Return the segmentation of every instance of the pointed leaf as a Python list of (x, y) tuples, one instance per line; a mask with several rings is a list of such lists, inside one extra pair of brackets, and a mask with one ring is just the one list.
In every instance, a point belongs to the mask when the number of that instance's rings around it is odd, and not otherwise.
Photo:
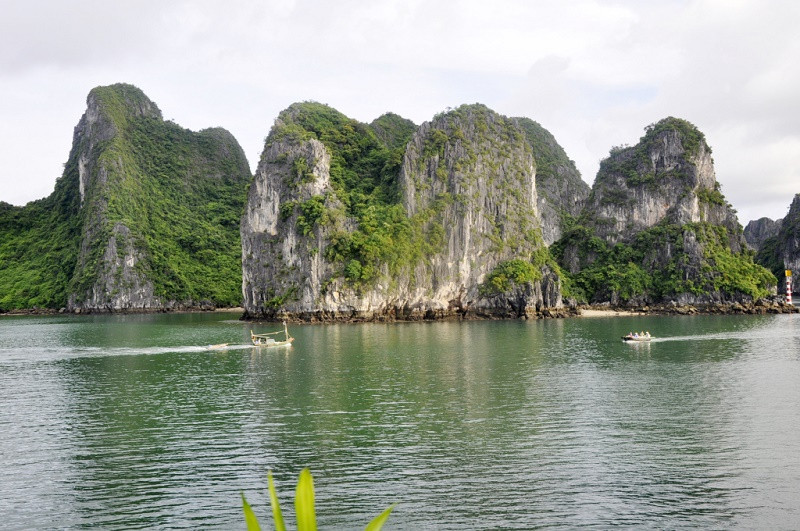
[(314, 501), (314, 496), (313, 479), (309, 469), (306, 468), (301, 471), (296, 490), (295, 501), (295, 508), (298, 531), (317, 531)]
[(273, 517), (275, 528), (276, 531), (286, 531), (286, 529), (276, 492), (272, 476), (271, 471), (268, 471), (268, 486)]
[(248, 531), (260, 531), (260, 526), (258, 522), (257, 518), (252, 509), (246, 500), (244, 493), (242, 492), (241, 494), (246, 525)]
[(365, 529), (365, 531), (380, 531), (385, 523), (396, 504), (392, 504), (382, 513), (375, 518), (369, 523)]

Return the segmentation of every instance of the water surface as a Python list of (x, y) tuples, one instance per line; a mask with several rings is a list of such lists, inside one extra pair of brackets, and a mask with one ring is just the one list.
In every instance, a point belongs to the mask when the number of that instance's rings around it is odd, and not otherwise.
[[(385, 529), (610, 528), (797, 528), (800, 523), (800, 316), (625, 317), (535, 321), (292, 326), (293, 348), (259, 349), (248, 346), (250, 328), (263, 333), (277, 327), (240, 323), (230, 313), (132, 316), (3, 317), (0, 321), (0, 511), (4, 528), (244, 528), (239, 492), (245, 493), (265, 527), (270, 523), (265, 471), (273, 470), (285, 513), (292, 513), (293, 488), (300, 469), (308, 465), (314, 474), (319, 525), (326, 529), (358, 529), (391, 503), (399, 503)], [(649, 344), (624, 344), (618, 338), (632, 330), (649, 330), (656, 338)], [(207, 350), (207, 344), (231, 343), (227, 350)]]

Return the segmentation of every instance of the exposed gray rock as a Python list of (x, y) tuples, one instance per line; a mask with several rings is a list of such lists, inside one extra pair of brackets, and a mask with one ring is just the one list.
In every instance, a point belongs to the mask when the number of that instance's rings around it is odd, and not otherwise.
[[(244, 306), (248, 314), (265, 315), (278, 310), (299, 313), (309, 312), (346, 313), (361, 309), (371, 309), (380, 303), (370, 297), (362, 298), (354, 290), (347, 290), (336, 282), (334, 268), (324, 257), (330, 234), (346, 226), (341, 204), (336, 197), (330, 182), (330, 154), (322, 143), (315, 139), (301, 141), (287, 139), (268, 142), (251, 186), (241, 226)], [(292, 204), (320, 200), (333, 219), (328, 227), (316, 223), (308, 234), (299, 234), (296, 226), (299, 214)], [(300, 167), (296, 161), (302, 161), (310, 173), (298, 176), (295, 168)]]
[(800, 194), (796, 194), (790, 206), (788, 214), (782, 221), (781, 227), (776, 237), (777, 250), (779, 257), (783, 260), (784, 269), (793, 271), (794, 281), (794, 288), (796, 292), (800, 289), (800, 282), (796, 279), (800, 277)]
[(542, 280), (538, 282), (527, 283), (514, 286), (509, 292), (479, 299), (476, 304), (469, 309), (468, 316), (474, 316), (490, 318), (525, 318), (538, 317), (546, 312), (562, 310), (563, 306), (561, 295), (561, 280), (549, 267), (544, 267)]
[[(197, 233), (198, 242), (189, 241), (187, 234), (192, 228), (185, 226), (173, 233), (164, 229), (170, 213), (152, 208), (153, 204), (162, 205), (165, 197), (184, 213), (190, 211), (197, 216), (184, 219), (207, 221), (215, 216), (227, 222), (230, 214), (236, 217), (239, 207), (229, 203), (241, 201), (250, 173), (244, 153), (232, 135), (223, 129), (207, 129), (196, 134), (164, 121), (158, 107), (137, 88), (125, 83), (92, 89), (87, 99), (87, 109), (75, 129), (70, 160), (76, 161), (82, 225), (78, 254), (67, 297), (67, 310), (85, 312), (108, 311), (146, 311), (163, 309), (208, 307), (217, 304), (208, 294), (220, 291), (194, 289), (202, 282), (185, 281), (185, 270), (200, 272), (195, 263), (204, 257), (219, 258), (223, 245), (239, 254), (235, 228), (210, 225), (226, 237)], [(183, 251), (176, 271), (172, 270), (167, 250)], [(238, 285), (234, 268), (226, 286)], [(204, 255), (207, 240), (218, 248)], [(169, 283), (179, 286), (180, 295), (171, 294)], [(161, 148), (166, 141), (174, 152)], [(153, 280), (157, 275), (162, 283), (156, 286)]]
[[(162, 300), (154, 295), (153, 284), (135, 266), (144, 259), (142, 253), (135, 248), (129, 228), (121, 223), (115, 224), (100, 262), (102, 268), (95, 283), (91, 286), (89, 295), (77, 303), (75, 294), (71, 294), (68, 306), (71, 310), (114, 311), (161, 309), (164, 305)], [(85, 260), (89, 253), (88, 249), (82, 249), (81, 259)]]
[[(281, 115), (269, 138), (250, 192), (242, 223), (244, 305), (247, 318), (287, 317), (310, 320), (419, 319), (512, 314), (519, 316), (536, 315), (540, 309), (561, 307), (560, 280), (548, 269), (540, 281), (515, 288), (512, 293), (487, 298), (480, 293), (480, 284), (499, 262), (513, 258), (528, 257), (543, 246), (536, 214), (535, 165), (530, 147), (516, 123), (481, 106), (465, 106), (420, 125), (407, 145), (398, 182), (405, 215), (421, 224), (423, 234), (438, 242), (439, 248), (412, 265), (391, 271), (385, 263), (369, 286), (349, 283), (342, 273), (343, 266), (328, 255), (333, 235), (354, 230), (358, 221), (347, 216), (330, 179), (330, 153), (321, 142), (281, 133), (297, 108)], [(309, 227), (301, 223), (303, 208), (310, 200), (324, 206), (323, 218)], [(296, 168), (309, 168), (308, 172), (299, 175)]]
[[(436, 201), (446, 199), (439, 217), (446, 234), (444, 252), (435, 254), (414, 270), (416, 279), (428, 279), (416, 288), (419, 296), (430, 288), (434, 289), (434, 300), (443, 301), (464, 298), (469, 301), (476, 300), (479, 282), (501, 261), (530, 254), (543, 243), (535, 240), (534, 233), (538, 227), (536, 216), (535, 166), (531, 151), (521, 136), (511, 139), (503, 138), (519, 132), (506, 118), (479, 107), (465, 107), (463, 113), (446, 115), (422, 125), (408, 146), (400, 177), (404, 208), (410, 217), (433, 206)], [(425, 155), (425, 145), (434, 131), (446, 131), (448, 139), (438, 152)]]
[(527, 118), (515, 118), (523, 129), (532, 147), (537, 167), (536, 179), (537, 197), (537, 208), (544, 242), (548, 246), (560, 238), (564, 231), (565, 224), (569, 218), (578, 218), (591, 191), (589, 184), (583, 181), (573, 161), (569, 159), (552, 134), (536, 122)]
[[(589, 222), (599, 236), (611, 243), (631, 240), (636, 234), (661, 222), (680, 225), (693, 222), (705, 222), (725, 227), (732, 236), (742, 233), (735, 212), (723, 198), (716, 180), (711, 152), (704, 139), (699, 139), (690, 151), (684, 144), (686, 138), (679, 129), (667, 129), (654, 134), (648, 133), (637, 146), (615, 150), (602, 164), (585, 209)], [(732, 239), (732, 250), (739, 253), (743, 239), (739, 237)]]
[(749, 248), (758, 251), (766, 240), (771, 237), (777, 236), (782, 224), (782, 219), (775, 220), (765, 217), (755, 220), (751, 220), (744, 229), (744, 237)]
[(792, 271), (795, 279), (795, 292), (800, 288), (800, 284), (797, 280), (800, 276), (800, 194), (796, 194), (792, 202), (789, 212), (783, 221), (781, 230), (779, 232), (779, 240), (781, 247), (782, 256), (784, 261), (785, 269)]
[[(796, 294), (800, 289), (800, 283), (797, 279), (800, 275), (800, 194), (796, 194), (793, 200), (786, 217), (770, 225), (768, 229), (774, 229), (775, 224), (780, 224), (776, 234), (765, 238), (759, 243), (756, 259), (760, 264), (772, 271), (779, 281), (778, 291), (783, 294), (785, 290), (785, 270), (792, 270), (793, 284), (793, 290)], [(752, 235), (761, 226), (752, 221), (748, 226)]]
[(703, 135), (691, 124), (683, 120), (668, 118), (648, 127), (636, 146), (613, 148), (609, 157), (601, 162), (600, 170), (579, 222), (556, 246), (562, 267), (574, 274), (587, 270), (579, 280), (578, 286), (590, 303), (627, 304), (641, 306), (672, 300), (682, 304), (701, 304), (737, 302), (774, 293), (774, 280), (766, 270), (752, 263), (752, 255), (744, 252), (744, 238), (734, 210), (725, 200), (716, 181), (711, 153)]
[[(134, 267), (142, 259), (141, 252), (134, 249), (129, 228), (122, 223), (114, 224), (110, 235), (106, 235), (107, 227), (109, 194), (107, 190), (109, 174), (122, 172), (123, 163), (120, 157), (100, 157), (102, 146), (118, 135), (123, 124), (116, 123), (108, 108), (102, 102), (98, 91), (94, 90), (87, 96), (87, 109), (75, 128), (73, 138), (73, 149), (78, 151), (79, 186), (81, 203), (84, 214), (84, 225), (76, 271), (95, 271), (96, 279), (86, 291), (70, 293), (67, 305), (68, 311), (108, 311), (128, 309), (143, 310), (163, 305), (163, 301), (155, 297), (153, 287), (141, 268)], [(134, 117), (147, 116), (161, 120), (161, 113), (157, 106), (134, 87), (118, 84), (117, 91), (125, 102), (125, 107), (117, 110), (123, 116), (127, 113)], [(105, 249), (101, 254), (99, 250), (103, 245)], [(72, 281), (80, 284), (80, 278)]]

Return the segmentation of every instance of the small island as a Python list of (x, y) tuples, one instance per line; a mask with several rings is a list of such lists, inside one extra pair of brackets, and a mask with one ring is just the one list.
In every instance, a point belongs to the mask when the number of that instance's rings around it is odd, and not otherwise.
[(776, 313), (796, 311), (783, 297), (783, 269), (800, 268), (800, 201), (796, 196), (786, 220), (760, 222), (743, 231), (716, 178), (711, 150), (702, 132), (686, 120), (670, 117), (648, 126), (637, 145), (612, 147), (590, 188), (551, 133), (529, 118), (503, 116), (478, 103), (444, 111), (419, 125), (390, 112), (365, 124), (315, 101), (292, 104), (278, 116), (267, 138), (255, 176), (234, 136), (220, 128), (192, 132), (162, 118), (160, 109), (135, 86), (119, 84), (92, 89), (75, 131), (70, 156), (51, 196), (19, 207), (0, 202), (0, 313), (184, 311), (242, 307), (244, 319), (323, 322), (458, 319), (550, 318), (577, 315), (584, 309), (645, 313)]

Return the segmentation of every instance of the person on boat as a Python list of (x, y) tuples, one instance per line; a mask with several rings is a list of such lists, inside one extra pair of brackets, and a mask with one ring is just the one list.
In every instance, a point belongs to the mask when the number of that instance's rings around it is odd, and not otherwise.
[(638, 333), (634, 333), (633, 336), (634, 338), (638, 338), (639, 337)]

